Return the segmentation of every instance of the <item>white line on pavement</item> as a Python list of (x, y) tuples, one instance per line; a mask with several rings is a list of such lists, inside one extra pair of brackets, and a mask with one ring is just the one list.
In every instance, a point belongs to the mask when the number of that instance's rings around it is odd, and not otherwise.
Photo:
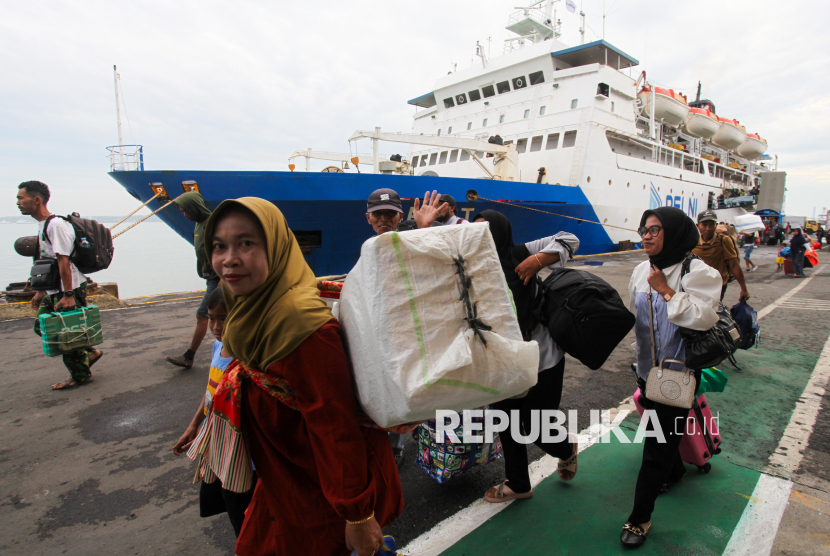
[(757, 316), (759, 320), (769, 314), (779, 306), (788, 300), (810, 283), (812, 279), (826, 268), (826, 265), (823, 265), (814, 272), (809, 278), (805, 278), (800, 284), (785, 294), (769, 305), (758, 311)]
[(724, 556), (754, 556), (769, 555), (772, 549), (779, 525), (788, 501), (793, 482), (784, 479), (762, 474), (753, 492), (752, 496), (739, 521), (724, 552)]

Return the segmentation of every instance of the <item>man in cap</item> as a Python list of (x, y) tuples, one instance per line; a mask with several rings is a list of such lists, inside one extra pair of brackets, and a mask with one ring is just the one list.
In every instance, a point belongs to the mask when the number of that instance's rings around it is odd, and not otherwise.
[(450, 194), (444, 194), (440, 196), (440, 200), (443, 204), (439, 210), (439, 213), (435, 221), (441, 225), (468, 224), (470, 223), (457, 215), (457, 211), (456, 200)]
[(733, 279), (737, 280), (741, 288), (740, 297), (741, 301), (749, 300), (749, 296), (743, 274), (738, 259), (736, 248), (732, 238), (725, 234), (716, 233), (718, 218), (716, 213), (710, 209), (700, 213), (697, 218), (697, 224), (700, 234), (699, 244), (692, 252), (703, 260), (706, 264), (720, 272), (723, 281), (721, 299), (723, 299), (729, 281)]
[(167, 356), (166, 360), (174, 365), (190, 369), (193, 365), (194, 357), (206, 334), (208, 326), (208, 313), (207, 300), (212, 291), (219, 285), (219, 278), (214, 271), (205, 249), (204, 234), (206, 224), (211, 212), (207, 207), (201, 194), (196, 191), (190, 191), (178, 197), (174, 202), (187, 219), (195, 223), (194, 236), (194, 246), (196, 254), (198, 275), (206, 280), (206, 291), (196, 311), (196, 326), (189, 349), (180, 357)]
[(426, 193), (422, 205), (419, 198), (415, 200), (414, 219), (408, 221), (399, 229), (403, 216), (403, 212), (400, 198), (397, 192), (391, 189), (385, 188), (376, 190), (371, 193), (367, 202), (367, 211), (366, 215), (367, 221), (378, 235), (392, 231), (401, 231), (429, 227), (437, 218), (446, 205), (436, 191)]

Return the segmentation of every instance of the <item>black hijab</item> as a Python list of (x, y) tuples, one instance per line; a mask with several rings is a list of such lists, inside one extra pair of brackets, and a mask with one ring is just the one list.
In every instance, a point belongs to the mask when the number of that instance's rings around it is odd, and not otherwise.
[(472, 222), (481, 217), (489, 223), (490, 231), (493, 238), (506, 281), (512, 293), (522, 334), (526, 335), (532, 332), (533, 288), (533, 282), (526, 285), (516, 272), (515, 269), (521, 261), (514, 254), (514, 248), (526, 250), (524, 244), (514, 245), (512, 234), (512, 227), (509, 220), (500, 212), (493, 210), (486, 210), (474, 215)]
[(656, 209), (644, 211), (639, 227), (644, 227), (649, 216), (656, 216), (660, 221), (663, 227), (663, 247), (660, 253), (649, 257), (651, 264), (661, 270), (679, 263), (699, 244), (699, 232), (693, 221), (680, 209), (673, 207), (661, 207)]

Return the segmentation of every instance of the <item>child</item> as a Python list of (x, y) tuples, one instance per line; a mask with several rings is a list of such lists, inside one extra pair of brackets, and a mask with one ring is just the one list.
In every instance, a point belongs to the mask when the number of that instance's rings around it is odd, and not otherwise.
[(782, 241), (781, 246), (781, 247), (778, 252), (776, 261), (777, 263), (777, 267), (776, 271), (781, 270), (783, 267), (784, 260), (784, 256), (782, 252), (786, 247), (786, 243)]
[[(222, 334), (226, 317), (228, 312), (221, 287), (217, 287), (207, 298), (209, 328), (216, 338), (213, 348), (212, 359), (206, 391), (199, 408), (185, 432), (174, 446), (173, 450), (175, 455), (180, 455), (188, 450), (196, 437), (202, 423), (212, 408), (214, 393), (228, 366), (233, 359), (227, 355), (222, 342)], [(204, 518), (227, 512), (237, 537), (239, 535), (245, 516), (245, 512), (253, 494), (253, 488), (244, 493), (235, 493), (223, 488), (221, 483), (218, 479), (210, 483), (201, 482), (200, 495), (200, 516)]]

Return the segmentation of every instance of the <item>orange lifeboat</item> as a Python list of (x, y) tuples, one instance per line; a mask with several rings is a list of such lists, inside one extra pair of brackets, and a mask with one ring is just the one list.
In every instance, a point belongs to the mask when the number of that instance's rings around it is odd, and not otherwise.
[[(669, 125), (676, 127), (684, 123), (690, 110), (685, 96), (681, 93), (668, 89), (660, 87), (654, 87), (655, 106), (654, 113), (655, 119)], [(639, 93), (638, 97), (643, 107), (643, 114), (647, 117), (651, 117), (651, 86), (644, 86)]]
[(749, 159), (756, 159), (765, 153), (768, 147), (767, 141), (757, 134), (748, 134), (745, 142), (738, 147), (737, 151), (739, 155)]
[(711, 139), (714, 144), (726, 150), (732, 150), (743, 144), (746, 141), (747, 135), (745, 128), (736, 120), (718, 117), (721, 126)]
[(685, 128), (688, 134), (701, 138), (708, 139), (714, 136), (720, 128), (720, 123), (714, 113), (704, 108), (691, 108), (685, 120)]

